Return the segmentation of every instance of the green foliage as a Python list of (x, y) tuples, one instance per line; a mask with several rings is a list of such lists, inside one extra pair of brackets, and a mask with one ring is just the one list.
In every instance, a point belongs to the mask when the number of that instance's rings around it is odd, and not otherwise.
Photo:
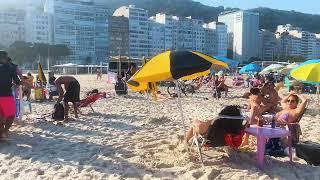
[[(141, 8), (148, 10), (150, 16), (154, 15), (160, 12), (181, 17), (191, 16), (192, 18), (201, 19), (206, 22), (217, 21), (218, 14), (222, 12), (233, 10), (237, 10), (237, 8), (226, 8), (222, 6), (216, 7), (207, 6), (200, 3), (189, 0), (108, 0), (104, 3), (113, 10), (117, 9), (121, 6), (133, 4)], [(317, 33), (320, 32), (320, 15), (305, 14), (303, 13), (292, 11), (286, 11), (267, 8), (256, 8), (251, 10), (260, 14), (260, 28), (266, 29), (270, 31), (275, 31), (277, 26), (281, 24), (290, 24), (303, 28), (303, 30)]]
[(34, 64), (34, 63), (39, 61), (43, 64), (47, 64), (47, 59), (49, 56), (50, 62), (51, 60), (50, 64), (55, 64), (55, 61), (60, 58), (63, 57), (70, 55), (70, 49), (65, 45), (51, 45), (43, 43), (29, 43), (22, 41), (17, 41), (12, 44), (12, 46), (11, 44), (7, 50), (9, 54), (9, 55), (13, 60), (16, 63), (20, 65), (29, 65)]
[(291, 62), (289, 63), (298, 62), (305, 62), (307, 59), (305, 57), (301, 56), (291, 56), (279, 55), (281, 56), (276, 56), (274, 57), (274, 61), (283, 62)]

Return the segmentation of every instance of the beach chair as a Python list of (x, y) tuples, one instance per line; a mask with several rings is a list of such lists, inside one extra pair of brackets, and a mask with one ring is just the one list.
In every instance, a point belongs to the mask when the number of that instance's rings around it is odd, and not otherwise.
[(199, 155), (199, 158), (202, 164), (204, 163), (203, 160), (203, 155), (202, 150), (205, 146), (206, 148), (213, 147), (219, 147), (228, 146), (234, 149), (236, 149), (240, 146), (242, 142), (242, 138), (244, 135), (247, 122), (244, 117), (240, 116), (219, 116), (213, 123), (209, 129), (207, 135), (195, 134), (194, 135), (192, 139), (191, 147), (192, 149), (194, 145)]
[(98, 93), (90, 95), (85, 98), (81, 100), (80, 101), (79, 105), (78, 106), (79, 111), (82, 108), (86, 107), (90, 107), (93, 112), (95, 112), (93, 108), (92, 109), (92, 104), (93, 104), (97, 101), (101, 99), (107, 98), (106, 97), (106, 92), (100, 92), (102, 93)]

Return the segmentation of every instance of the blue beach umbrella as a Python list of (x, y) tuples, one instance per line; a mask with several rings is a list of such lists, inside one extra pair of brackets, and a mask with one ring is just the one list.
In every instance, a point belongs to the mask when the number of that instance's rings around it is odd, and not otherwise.
[(215, 58), (228, 64), (229, 68), (237, 68), (237, 67), (239, 63), (235, 60), (230, 59), (222, 56), (212, 56)]
[(248, 74), (258, 72), (262, 71), (261, 70), (261, 66), (260, 66), (256, 64), (249, 64), (245, 66), (240, 69), (239, 73), (242, 74)]
[[(315, 60), (310, 60), (303, 62), (305, 63), (300, 64), (300, 66), (307, 64), (320, 63), (320, 59), (313, 59)], [(299, 67), (299, 66), (298, 65), (298, 67)]]

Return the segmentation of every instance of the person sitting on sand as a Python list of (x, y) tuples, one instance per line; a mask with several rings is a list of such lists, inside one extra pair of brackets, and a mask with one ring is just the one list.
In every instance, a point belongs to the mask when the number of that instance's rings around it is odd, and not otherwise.
[[(65, 114), (65, 120), (69, 120), (68, 117), (69, 108), (69, 104), (67, 103), (71, 102), (73, 105), (74, 109), (75, 117), (78, 118), (78, 112), (77, 103), (80, 102), (80, 85), (78, 81), (73, 77), (71, 76), (60, 76), (59, 78), (55, 80), (55, 83), (58, 89), (59, 93), (59, 97), (57, 102), (60, 103), (62, 100), (62, 98), (64, 102)], [(64, 85), (65, 93), (62, 87), (62, 85)]]
[(51, 77), (50, 77), (46, 87), (49, 93), (49, 101), (52, 101), (53, 100), (53, 96), (59, 96), (59, 93), (55, 83), (56, 78), (53, 76)]
[(215, 81), (215, 85), (218, 95), (219, 98), (222, 91), (226, 92), (225, 93), (225, 97), (227, 97), (228, 92), (228, 88), (230, 88), (225, 84), (225, 80), (224, 76), (218, 77), (220, 76), (216, 75), (215, 79), (214, 83)]
[[(307, 100), (304, 96), (296, 94), (294, 93), (296, 92), (291, 91), (289, 95), (283, 98), (281, 102), (281, 106), (283, 110), (276, 114), (276, 121), (281, 124), (284, 125), (288, 125), (288, 127), (292, 135), (293, 146), (294, 145), (296, 145), (299, 141), (299, 137), (301, 134), (301, 130), (299, 124), (299, 122), (301, 118), (305, 111), (307, 104)], [(299, 99), (301, 100), (300, 105), (299, 103)]]
[[(241, 115), (241, 111), (238, 106), (230, 105), (232, 106), (227, 106), (223, 109), (221, 111), (217, 117), (211, 120), (205, 122), (203, 121), (197, 120), (192, 123), (190, 128), (187, 130), (186, 135), (184, 141), (188, 144), (191, 138), (196, 134), (204, 135), (208, 135), (210, 129), (214, 126), (224, 126), (227, 124), (228, 129), (232, 129), (231, 131), (240, 131), (243, 125), (243, 121), (246, 119)], [(216, 140), (219, 141), (223, 141), (222, 145), (223, 144), (224, 144), (223, 134), (217, 132), (213, 133), (215, 134), (213, 138), (217, 138), (219, 139), (217, 133), (221, 136), (222, 136), (222, 140)], [(236, 119), (243, 120), (239, 123), (241, 123), (241, 127), (238, 127), (238, 122), (233, 121), (233, 119)], [(217, 124), (216, 122), (220, 119), (227, 120), (227, 121), (220, 122)], [(236, 122), (235, 123), (235, 124), (232, 123)]]
[[(258, 88), (254, 88), (250, 89), (250, 91), (251, 94), (248, 101), (247, 114), (249, 118), (249, 126), (252, 125), (264, 126), (263, 125), (264, 121), (262, 116), (264, 109), (265, 108), (261, 105), (263, 97), (261, 96), (260, 89)], [(245, 146), (249, 144), (249, 134), (245, 134), (242, 145), (240, 146)]]
[(263, 87), (261, 89), (261, 93), (263, 97), (262, 101), (264, 105), (264, 113), (268, 112), (269, 113), (273, 113), (275, 114), (278, 110), (278, 108), (277, 108), (280, 101), (280, 98), (273, 82), (271, 81), (273, 80), (269, 80), (269, 81), (265, 83)]

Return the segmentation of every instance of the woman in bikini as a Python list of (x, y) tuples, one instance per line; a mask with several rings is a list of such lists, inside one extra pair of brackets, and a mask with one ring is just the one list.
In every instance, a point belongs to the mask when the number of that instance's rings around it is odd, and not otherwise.
[[(300, 141), (299, 140), (299, 135), (301, 135), (301, 131), (299, 123), (300, 120), (305, 111), (307, 103), (307, 99), (304, 96), (295, 94), (294, 92), (290, 92), (290, 94), (282, 99), (281, 104), (283, 110), (279, 112), (276, 116), (276, 121), (280, 124), (284, 126), (287, 125), (292, 135), (293, 146)], [(299, 103), (299, 99), (301, 100), (300, 105)]]

